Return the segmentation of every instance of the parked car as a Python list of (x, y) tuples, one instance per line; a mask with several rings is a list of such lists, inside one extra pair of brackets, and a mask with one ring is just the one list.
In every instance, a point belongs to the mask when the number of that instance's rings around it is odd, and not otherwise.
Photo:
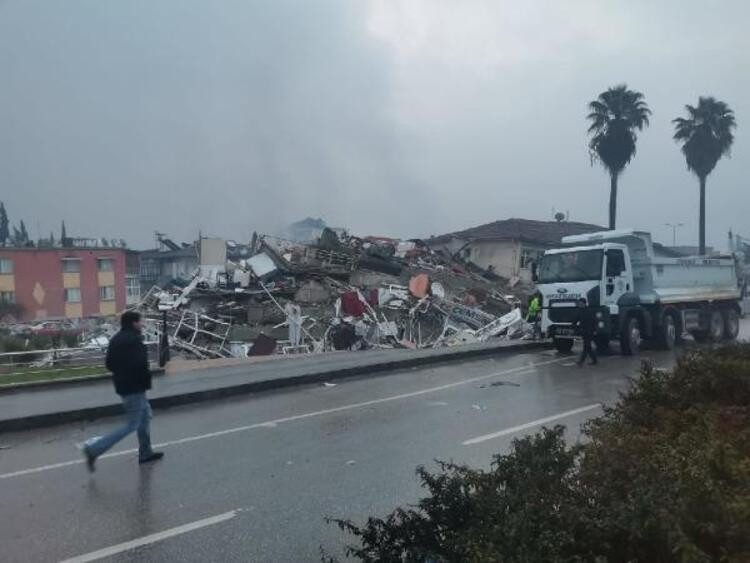
[(65, 335), (79, 335), (83, 332), (82, 328), (75, 325), (69, 321), (65, 320), (63, 321), (45, 321), (35, 324), (30, 327), (30, 332), (35, 335), (55, 337)]

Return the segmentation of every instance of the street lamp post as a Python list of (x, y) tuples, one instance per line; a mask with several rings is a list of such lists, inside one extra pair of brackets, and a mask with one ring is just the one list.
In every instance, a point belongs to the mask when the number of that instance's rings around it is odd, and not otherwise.
[(665, 226), (671, 227), (673, 232), (673, 247), (676, 246), (676, 232), (678, 227), (684, 226), (684, 223), (679, 222), (681, 223), (665, 223)]

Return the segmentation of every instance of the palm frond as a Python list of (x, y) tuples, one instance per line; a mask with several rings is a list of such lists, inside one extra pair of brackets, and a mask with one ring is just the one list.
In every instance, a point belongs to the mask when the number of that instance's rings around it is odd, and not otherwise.
[(609, 111), (609, 110), (606, 104), (598, 100), (594, 100), (589, 103), (588, 107), (592, 113), (591, 115), (598, 114), (602, 114), (606, 115)]
[(640, 131), (649, 126), (652, 113), (645, 100), (644, 95), (640, 92), (628, 89), (627, 85), (623, 83), (612, 87), (600, 93), (597, 98), (588, 104), (589, 113), (586, 118), (591, 123), (587, 130), (589, 135), (602, 133), (609, 134), (611, 129), (624, 127), (630, 131), (634, 138), (634, 130)]
[(722, 156), (730, 156), (734, 137), (732, 132), (737, 126), (733, 110), (724, 102), (709, 96), (700, 96), (697, 106), (685, 105), (688, 118), (678, 117), (672, 121), (675, 128), (673, 138), (682, 144), (681, 150), (685, 156), (688, 169), (694, 172), (700, 177), (704, 177), (710, 174)]

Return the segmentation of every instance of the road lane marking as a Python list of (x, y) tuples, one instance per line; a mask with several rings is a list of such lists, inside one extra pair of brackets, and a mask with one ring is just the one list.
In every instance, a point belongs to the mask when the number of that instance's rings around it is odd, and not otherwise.
[(86, 554), (64, 560), (60, 563), (85, 563), (105, 558), (146, 545), (152, 544), (166, 539), (220, 523), (234, 518), (241, 510), (237, 509), (221, 514), (200, 520), (153, 534), (125, 542)]
[[(502, 371), (466, 379), (442, 385), (402, 394), (306, 413), (251, 424), (159, 443), (154, 445), (155, 448), (174, 446), (260, 428), (272, 428), (279, 424), (327, 415), (395, 401), (441, 391), (500, 376), (531, 371), (539, 367), (561, 362), (566, 358), (556, 358), (547, 361), (522, 365)], [(84, 463), (85, 459), (73, 460), (0, 474), (0, 480), (27, 475)], [(137, 448), (103, 454), (99, 459), (117, 457), (138, 452)]]
[(539, 426), (544, 424), (592, 410), (602, 408), (600, 403), (589, 405), (568, 411), (536, 420), (520, 425), (508, 428), (492, 433), (476, 437), (462, 442), (464, 446), (472, 445), (508, 435)]

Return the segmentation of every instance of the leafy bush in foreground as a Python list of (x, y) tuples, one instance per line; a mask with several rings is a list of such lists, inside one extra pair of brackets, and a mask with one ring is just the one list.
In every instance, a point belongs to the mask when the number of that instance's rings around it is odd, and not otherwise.
[(384, 519), (370, 518), (362, 527), (347, 521), (336, 521), (340, 527), (356, 536), (359, 545), (349, 546), (348, 554), (365, 561), (615, 561), (722, 561), (731, 562), (750, 561), (750, 343), (694, 353), (681, 359), (672, 372), (660, 371), (644, 365), (640, 376), (614, 407), (584, 427), (586, 444), (568, 447), (563, 440), (563, 428), (559, 426), (513, 442), (510, 454), (496, 456), (489, 472), (442, 462), (436, 474), (419, 467), (418, 473), (429, 494), (414, 507), (398, 509)]

